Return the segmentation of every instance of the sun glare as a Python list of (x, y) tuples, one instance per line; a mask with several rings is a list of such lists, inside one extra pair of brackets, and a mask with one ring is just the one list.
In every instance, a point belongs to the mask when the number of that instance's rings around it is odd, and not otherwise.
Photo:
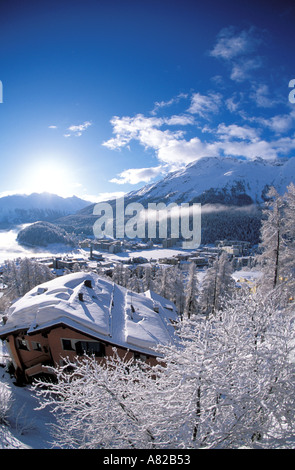
[(56, 194), (60, 196), (65, 197), (73, 195), (73, 188), (74, 184), (69, 173), (68, 169), (61, 164), (57, 162), (45, 162), (43, 163), (39, 163), (32, 167), (30, 171), (30, 175), (27, 181), (27, 191), (40, 193), (45, 192)]

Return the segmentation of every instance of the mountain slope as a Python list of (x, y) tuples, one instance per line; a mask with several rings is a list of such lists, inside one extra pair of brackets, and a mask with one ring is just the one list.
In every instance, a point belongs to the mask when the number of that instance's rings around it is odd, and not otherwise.
[[(179, 204), (198, 202), (202, 204), (202, 243), (212, 243), (217, 239), (228, 238), (244, 240), (254, 243), (258, 242), (259, 236), (261, 215), (259, 207), (264, 201), (269, 187), (274, 185), (279, 193), (284, 193), (288, 185), (295, 180), (295, 158), (270, 162), (260, 159), (251, 161), (239, 160), (235, 158), (210, 157), (199, 160), (188, 165), (182, 169), (171, 173), (161, 180), (153, 184), (149, 184), (138, 190), (128, 193), (125, 197), (125, 206), (132, 202), (140, 202), (146, 209), (150, 202), (158, 203), (163, 202), (167, 205), (172, 202)], [(56, 223), (70, 232), (93, 234), (93, 226), (98, 217), (93, 215), (94, 204), (84, 208), (76, 214), (58, 219)], [(108, 201), (115, 208), (116, 200)]]
[(0, 198), (0, 223), (2, 226), (33, 222), (41, 220), (52, 221), (60, 217), (75, 213), (90, 204), (88, 201), (85, 201), (75, 196), (66, 198), (44, 192), (43, 194), (34, 193), (30, 195), (13, 195)]
[(158, 202), (189, 202), (214, 203), (240, 205), (255, 204), (263, 202), (267, 188), (272, 185), (276, 187), (279, 192), (284, 192), (288, 184), (295, 180), (295, 157), (287, 160), (268, 162), (259, 158), (252, 161), (239, 160), (235, 158), (209, 157), (193, 162), (182, 169), (169, 174), (162, 180), (151, 185), (146, 185), (142, 189), (129, 193), (126, 198), (136, 198), (137, 202), (145, 203), (149, 201)]

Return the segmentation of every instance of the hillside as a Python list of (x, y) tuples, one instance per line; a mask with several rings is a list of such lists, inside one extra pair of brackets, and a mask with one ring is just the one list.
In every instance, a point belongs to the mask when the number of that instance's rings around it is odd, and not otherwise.
[(50, 244), (62, 243), (68, 245), (73, 245), (73, 240), (67, 232), (61, 228), (51, 223), (47, 222), (37, 222), (22, 229), (18, 234), (17, 239), (18, 243), (25, 245), (32, 246), (46, 246)]
[(269, 186), (275, 186), (278, 192), (285, 192), (287, 185), (295, 179), (295, 158), (268, 161), (258, 158), (252, 161), (228, 157), (212, 157), (200, 159), (188, 165), (183, 169), (171, 173), (159, 182), (145, 186), (141, 189), (128, 194), (126, 198), (134, 198), (139, 202), (145, 204), (150, 201), (156, 202), (199, 202), (203, 204), (221, 204), (239, 206), (262, 203), (265, 199), (265, 195)]

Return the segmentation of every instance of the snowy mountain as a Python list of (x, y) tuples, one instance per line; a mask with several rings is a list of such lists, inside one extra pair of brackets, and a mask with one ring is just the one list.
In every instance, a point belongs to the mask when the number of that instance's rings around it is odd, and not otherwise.
[[(229, 157), (212, 157), (201, 159), (190, 164), (180, 170), (170, 173), (161, 180), (125, 195), (125, 206), (132, 202), (138, 202), (147, 208), (149, 202), (159, 203), (163, 202), (167, 205), (172, 202), (179, 204), (198, 202), (202, 204), (202, 243), (212, 243), (216, 240), (226, 238), (244, 240), (256, 244), (259, 238), (261, 217), (260, 206), (263, 202), (270, 186), (275, 186), (278, 192), (284, 193), (288, 185), (295, 180), (295, 158), (268, 161), (258, 158), (251, 161), (247, 161)], [(76, 214), (61, 218), (55, 222), (70, 233), (93, 234), (93, 226), (98, 217), (92, 214), (95, 203), (84, 208)], [(108, 201), (115, 208), (116, 200)]]
[(45, 193), (34, 193), (30, 195), (13, 195), (2, 197), (0, 199), (0, 225), (4, 227), (6, 226), (32, 222), (43, 220), (51, 221), (57, 218), (72, 214), (80, 210), (84, 207), (89, 205), (90, 203), (75, 196), (67, 198), (44, 192)]
[(229, 157), (207, 157), (199, 160), (188, 165), (183, 169), (170, 173), (162, 180), (153, 184), (146, 185), (142, 189), (129, 193), (125, 199), (135, 199), (143, 204), (150, 202), (174, 202), (178, 203), (187, 202), (200, 202), (204, 204), (214, 204), (214, 203), (240, 206), (259, 203), (263, 202), (268, 187), (273, 185), (280, 193), (285, 191), (288, 184), (295, 180), (295, 157), (285, 160), (267, 161), (260, 158), (250, 161), (241, 160)]

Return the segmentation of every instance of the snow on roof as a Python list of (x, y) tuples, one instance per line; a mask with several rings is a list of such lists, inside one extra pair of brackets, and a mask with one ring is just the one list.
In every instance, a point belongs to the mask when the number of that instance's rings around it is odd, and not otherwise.
[(262, 272), (260, 271), (254, 271), (238, 270), (240, 271), (235, 271), (232, 275), (232, 277), (236, 280), (242, 279), (250, 281), (260, 280), (258, 279), (262, 276)]
[[(150, 291), (140, 294), (132, 292), (94, 273), (78, 272), (59, 277), (34, 288), (11, 306), (8, 313), (6, 324), (0, 327), (0, 337), (4, 337), (9, 333), (20, 330), (26, 330), (30, 334), (62, 323), (98, 338), (123, 347), (138, 350), (146, 353), (160, 344), (165, 344), (175, 341), (173, 322), (179, 319), (175, 306), (172, 302)], [(91, 281), (91, 287), (87, 287), (86, 281)]]

